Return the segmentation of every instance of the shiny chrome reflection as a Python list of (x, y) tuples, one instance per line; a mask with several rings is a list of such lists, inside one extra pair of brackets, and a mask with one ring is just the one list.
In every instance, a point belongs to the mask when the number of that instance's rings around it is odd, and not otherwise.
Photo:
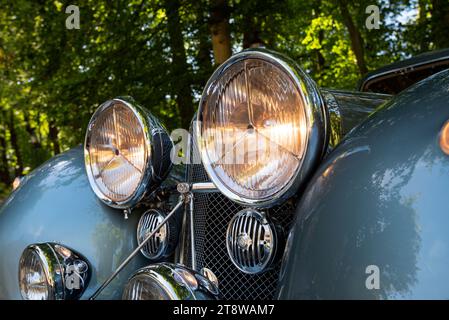
[(238, 269), (245, 273), (254, 274), (260, 273), (270, 269), (276, 257), (281, 250), (280, 246), (279, 235), (280, 231), (276, 229), (276, 226), (268, 220), (265, 214), (251, 209), (246, 209), (239, 212), (233, 217), (228, 226), (226, 236), (226, 242), (227, 250), (231, 260)]
[(126, 285), (122, 297), (123, 300), (207, 300), (216, 299), (219, 293), (217, 286), (202, 275), (179, 264), (163, 263), (158, 263), (140, 269), (131, 276)]
[(115, 208), (130, 208), (143, 198), (146, 193), (155, 189), (167, 176), (171, 167), (170, 154), (173, 144), (167, 132), (155, 117), (145, 109), (137, 104), (130, 98), (117, 98), (105, 102), (98, 108), (90, 120), (86, 134), (84, 150), (86, 171), (91, 186), (96, 195), (106, 204)]
[(209, 80), (203, 92), (199, 107), (195, 131), (203, 164), (211, 180), (222, 193), (232, 200), (242, 204), (260, 207), (268, 207), (280, 202), (293, 195), (309, 175), (324, 154), (328, 144), (329, 122), (329, 115), (318, 88), (314, 82), (290, 59), (270, 51), (253, 49), (236, 54), (218, 68)]
[[(141, 249), (141, 253), (147, 258), (154, 261), (167, 257), (172, 254), (176, 246), (178, 237), (178, 230), (176, 222), (174, 218), (167, 221), (148, 241)], [(154, 231), (157, 226), (165, 219), (167, 213), (154, 209), (150, 209), (142, 215), (139, 221), (137, 229), (137, 241), (139, 246), (143, 242), (150, 233)]]
[(204, 267), (200, 270), (200, 273), (206, 277), (207, 279), (218, 287), (219, 284), (217, 276), (214, 273), (211, 269)]
[(91, 272), (87, 260), (79, 254), (59, 244), (53, 243), (43, 243), (29, 245), (23, 252), (19, 264), (19, 285), (22, 297), (26, 300), (71, 300), (80, 298), (88, 284)]

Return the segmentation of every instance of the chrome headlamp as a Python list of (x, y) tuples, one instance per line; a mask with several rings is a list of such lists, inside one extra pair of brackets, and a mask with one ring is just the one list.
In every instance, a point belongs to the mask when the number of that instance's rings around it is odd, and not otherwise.
[(202, 275), (179, 264), (159, 263), (142, 268), (132, 275), (125, 287), (122, 297), (123, 300), (205, 300), (216, 299), (218, 295), (218, 290), (217, 286)]
[(19, 264), (19, 286), (22, 297), (26, 300), (68, 300), (77, 299), (81, 296), (88, 284), (90, 277), (90, 270), (86, 259), (77, 253), (61, 245), (53, 243), (32, 244), (23, 251)]
[(89, 123), (86, 135), (84, 148), (86, 169), (90, 184), (96, 195), (105, 203), (112, 207), (119, 208), (128, 208), (133, 206), (150, 190), (154, 189), (167, 175), (171, 167), (170, 152), (173, 144), (167, 132), (157, 120), (147, 111), (133, 102), (122, 99), (114, 99), (104, 103), (96, 110)]
[(328, 133), (328, 114), (316, 84), (293, 62), (287, 58), (266, 50), (248, 50), (233, 56), (218, 68), (207, 83), (201, 99), (197, 117), (196, 134), (203, 164), (211, 180), (225, 196), (241, 204), (262, 207), (272, 205), (292, 195), (305, 180), (324, 153), (327, 145)]

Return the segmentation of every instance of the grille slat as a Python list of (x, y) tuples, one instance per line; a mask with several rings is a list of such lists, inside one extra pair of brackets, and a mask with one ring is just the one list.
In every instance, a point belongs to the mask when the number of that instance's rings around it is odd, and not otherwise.
[(252, 266), (255, 266), (256, 261), (258, 261), (256, 257), (256, 251), (257, 249), (256, 244), (258, 241), (257, 237), (256, 239), (258, 225), (254, 220), (252, 233), (251, 235), (251, 239), (255, 239), (254, 240), (251, 246), (252, 256)]
[[(244, 226), (246, 221), (245, 217), (241, 217), (243, 218), (240, 218), (240, 222), (239, 231), (237, 235), (237, 237), (244, 232)], [(247, 260), (243, 257), (243, 253), (242, 251), (238, 249), (237, 252), (238, 252), (239, 262), (240, 264), (245, 265), (245, 260)]]
[[(245, 233), (246, 233), (250, 236), (250, 232), (251, 228), (252, 218), (248, 217), (246, 217), (246, 220), (247, 224), (245, 226)], [(247, 264), (250, 268), (252, 266), (251, 259), (251, 254), (250, 250), (247, 250)], [(252, 238), (252, 237), (249, 238), (253, 239)]]
[(236, 251), (237, 249), (237, 240), (236, 242), (237, 236), (238, 224), (235, 224), (233, 227), (234, 231), (233, 240), (234, 238), (233, 245), (233, 251)]
[(259, 260), (263, 259), (263, 246), (261, 246), (261, 237), (263, 228), (260, 224), (258, 227), (258, 235), (257, 240), (258, 238), (257, 246), (257, 250), (258, 260), (261, 261)]

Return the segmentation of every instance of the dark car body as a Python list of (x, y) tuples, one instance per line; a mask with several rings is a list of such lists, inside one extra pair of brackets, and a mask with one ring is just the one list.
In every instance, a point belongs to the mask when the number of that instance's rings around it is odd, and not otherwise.
[[(447, 299), (449, 295), (449, 279), (446, 268), (449, 262), (449, 238), (445, 231), (449, 222), (447, 197), (449, 168), (449, 158), (441, 149), (439, 143), (440, 130), (449, 118), (449, 71), (444, 71), (423, 81), (394, 98), (346, 136), (344, 140), (320, 166), (310, 183), (297, 210), (298, 217), (290, 237), (281, 276), (280, 299), (396, 299), (400, 298), (417, 299)], [(369, 265), (376, 265), (380, 272), (380, 288), (369, 290), (364, 284), (370, 273), (366, 271)]]

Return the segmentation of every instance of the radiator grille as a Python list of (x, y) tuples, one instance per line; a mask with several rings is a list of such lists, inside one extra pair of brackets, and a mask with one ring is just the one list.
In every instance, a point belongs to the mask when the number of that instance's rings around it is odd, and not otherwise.
[[(280, 267), (280, 262), (271, 270), (261, 274), (252, 275), (243, 273), (235, 267), (229, 257), (226, 247), (226, 230), (231, 219), (236, 213), (245, 208), (224, 197), (220, 192), (205, 194), (195, 194), (194, 205), (195, 241), (197, 265), (198, 269), (206, 267), (212, 270), (218, 279), (220, 292), (223, 299), (238, 300), (258, 300), (273, 299), (276, 290)], [(294, 206), (294, 200), (292, 199), (279, 206), (266, 210), (267, 216), (275, 220), (287, 234), (293, 220)], [(203, 166), (198, 164), (190, 164), (187, 170), (187, 177), (189, 182), (205, 182), (209, 181)], [(186, 258), (187, 264), (191, 265), (189, 242), (185, 242)], [(198, 151), (194, 143), (190, 155), (195, 156)]]

